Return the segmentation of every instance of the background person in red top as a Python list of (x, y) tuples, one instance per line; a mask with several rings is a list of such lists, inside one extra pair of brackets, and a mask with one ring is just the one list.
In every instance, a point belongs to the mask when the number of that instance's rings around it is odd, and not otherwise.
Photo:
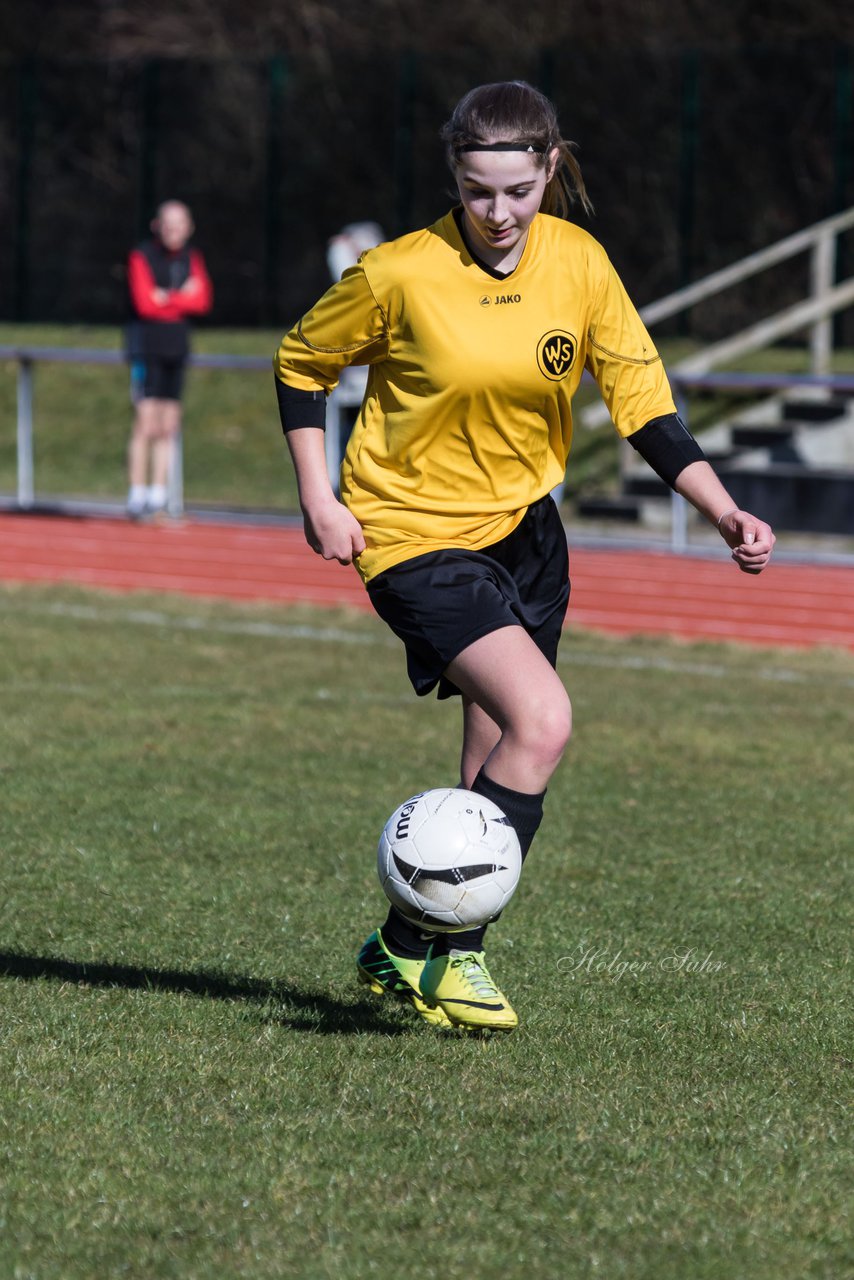
[(132, 318), (127, 327), (127, 352), (131, 367), (131, 386), (135, 412), (128, 452), (129, 489), (127, 509), (131, 519), (164, 510), (174, 443), (181, 421), (181, 392), (189, 348), (189, 317), (206, 314), (212, 307), (213, 290), (201, 252), (188, 244), (195, 228), (189, 208), (180, 201), (170, 200), (160, 205), (151, 224), (152, 236), (129, 254), (128, 279)]

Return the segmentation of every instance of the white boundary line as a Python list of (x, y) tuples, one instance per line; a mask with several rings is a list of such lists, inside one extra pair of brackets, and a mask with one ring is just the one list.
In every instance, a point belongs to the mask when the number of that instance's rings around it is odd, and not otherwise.
[[(182, 616), (149, 609), (124, 609), (106, 610), (93, 605), (60, 603), (42, 605), (31, 603), (21, 606), (7, 598), (4, 611), (7, 617), (14, 615), (54, 617), (123, 625), (161, 627), (165, 629), (251, 636), (266, 639), (293, 639), (313, 642), (400, 649), (399, 641), (382, 632), (368, 633), (360, 630), (247, 620), (211, 618), (196, 615)], [(737, 664), (706, 662), (633, 654), (605, 655), (583, 650), (571, 650), (571, 638), (567, 636), (558, 660), (561, 666), (660, 672), (723, 679), (737, 677), (780, 683), (815, 685), (830, 684), (842, 687), (854, 687), (854, 678), (829, 672), (803, 672), (784, 667), (759, 666), (743, 669)]]

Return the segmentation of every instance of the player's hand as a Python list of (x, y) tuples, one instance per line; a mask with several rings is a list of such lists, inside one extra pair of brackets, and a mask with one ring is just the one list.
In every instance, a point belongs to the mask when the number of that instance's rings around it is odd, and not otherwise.
[(152, 293), (152, 297), (156, 306), (164, 306), (168, 304), (169, 300), (169, 295), (168, 291), (156, 286)]
[(734, 510), (726, 515), (720, 522), (719, 530), (722, 536), (732, 550), (732, 558), (743, 572), (754, 574), (760, 573), (768, 563), (776, 540), (774, 533), (769, 525), (746, 511)]
[(180, 287), (180, 292), (187, 294), (193, 294), (198, 292), (201, 288), (201, 282), (195, 276), (189, 276)]
[(365, 540), (360, 526), (355, 518), (343, 504), (333, 499), (332, 503), (326, 503), (309, 511), (303, 510), (305, 535), (309, 546), (326, 560), (336, 560), (342, 564), (350, 564), (365, 548)]

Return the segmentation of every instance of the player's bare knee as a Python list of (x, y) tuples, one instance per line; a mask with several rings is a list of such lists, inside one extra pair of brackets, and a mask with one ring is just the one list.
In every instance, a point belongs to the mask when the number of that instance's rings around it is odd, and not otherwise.
[(543, 728), (541, 740), (541, 750), (545, 762), (556, 764), (560, 761), (569, 741), (571, 733), (571, 717), (559, 709), (555, 714), (547, 718)]
[(570, 738), (572, 725), (570, 704), (568, 698), (542, 699), (537, 705), (530, 708), (523, 724), (516, 729), (520, 743), (529, 755), (543, 765), (556, 765), (561, 758)]

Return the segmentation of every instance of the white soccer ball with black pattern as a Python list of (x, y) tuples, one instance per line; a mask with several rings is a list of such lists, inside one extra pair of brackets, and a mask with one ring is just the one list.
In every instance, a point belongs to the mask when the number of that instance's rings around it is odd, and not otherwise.
[(404, 917), (428, 930), (452, 932), (485, 924), (506, 906), (516, 889), (521, 871), (521, 852), (516, 832), (501, 809), (483, 796), (460, 788), (433, 789), (413, 796), (395, 810), (384, 827), (378, 846), (378, 875), (385, 894)]

